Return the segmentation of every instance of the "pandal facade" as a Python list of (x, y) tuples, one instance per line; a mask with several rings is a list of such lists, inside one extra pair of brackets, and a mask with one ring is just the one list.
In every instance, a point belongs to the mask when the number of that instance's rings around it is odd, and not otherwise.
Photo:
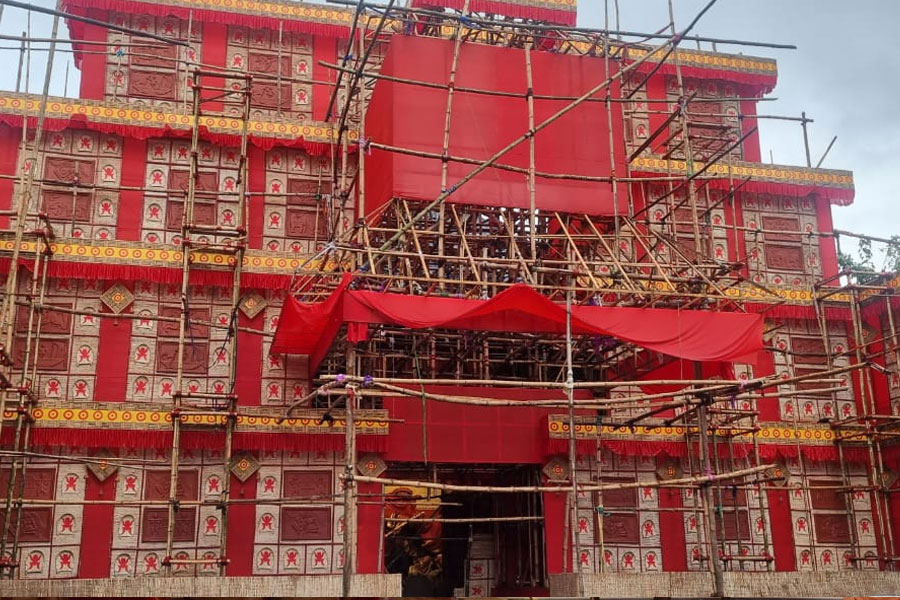
[(0, 94), (0, 248), (6, 284), (0, 332), (3, 337), (0, 574), (9, 593), (184, 593), (420, 595), (642, 595), (773, 594), (772, 581), (793, 593), (848, 594), (894, 590), (900, 536), (896, 434), (900, 400), (896, 276), (839, 273), (832, 207), (853, 202), (850, 172), (762, 163), (756, 123), (777, 77), (774, 60), (694, 49), (690, 31), (632, 43), (617, 34), (574, 30), (575, 0), (414, 0), (409, 8), (224, 0), (67, 0), (62, 4), (82, 82), (78, 99), (9, 92)]

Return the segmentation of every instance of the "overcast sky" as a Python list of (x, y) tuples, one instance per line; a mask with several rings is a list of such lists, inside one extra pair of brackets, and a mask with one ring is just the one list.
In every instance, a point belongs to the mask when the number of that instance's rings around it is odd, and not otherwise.
[[(771, 57), (778, 61), (779, 82), (771, 96), (779, 100), (763, 104), (762, 113), (799, 116), (802, 110), (816, 122), (809, 126), (813, 165), (818, 161), (833, 136), (839, 137), (822, 167), (853, 170), (856, 184), (856, 201), (852, 207), (834, 207), (836, 228), (884, 236), (900, 234), (900, 53), (894, 48), (900, 18), (900, 0), (719, 0), (695, 28), (694, 33), (713, 37), (797, 44), (798, 50), (778, 50), (720, 45), (719, 50)], [(765, 120), (760, 122), (763, 155), (767, 160), (770, 149), (777, 163), (806, 165), (800, 124)], [(619, 0), (621, 28), (629, 30), (656, 31), (668, 23), (667, 0)], [(579, 25), (603, 27), (605, 0), (579, 0)], [(0, 56), (0, 89), (15, 89), (17, 51), (3, 50)], [(25, 28), (24, 10), (5, 8), (0, 23), (0, 32), (18, 36)], [(675, 0), (676, 26), (683, 28), (708, 0)], [(30, 91), (39, 93), (46, 54), (34, 53)], [(50, 35), (50, 17), (33, 15), (32, 35)], [(65, 66), (61, 61), (55, 68), (53, 93), (63, 94)], [(75, 95), (79, 73), (70, 65), (68, 94)], [(54, 6), (53, 0), (37, 0), (37, 5)], [(0, 48), (9, 48), (16, 43), (0, 40)], [(609, 0), (611, 14), (616, 2)]]

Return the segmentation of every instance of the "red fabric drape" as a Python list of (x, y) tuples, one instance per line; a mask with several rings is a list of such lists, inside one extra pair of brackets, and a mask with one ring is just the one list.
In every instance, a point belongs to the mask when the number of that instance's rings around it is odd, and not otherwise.
[(789, 494), (788, 490), (769, 490), (767, 493), (768, 499), (770, 526), (772, 537), (772, 545), (776, 571), (794, 571), (796, 567), (796, 560), (793, 535), (793, 523), (791, 512)]
[(372, 498), (368, 502), (362, 503), (358, 506), (356, 565), (359, 573), (367, 574), (383, 572), (383, 566), (379, 561), (379, 548), (383, 542), (382, 517), (383, 506), (378, 504), (376, 499), (382, 490), (382, 485), (374, 483), (357, 483), (360, 496)]
[[(535, 6), (531, 3), (521, 0), (471, 0), (469, 4), (469, 11), (474, 12), (487, 13), (517, 18), (534, 20), (561, 25), (572, 26), (576, 24), (577, 13), (575, 9), (555, 9), (547, 7)], [(443, 7), (461, 11), (464, 6), (464, 0), (413, 0), (411, 6), (425, 8)]]
[[(603, 102), (585, 102), (534, 135), (536, 171), (560, 174), (603, 176), (626, 171), (620, 103), (613, 103), (611, 125)], [(374, 142), (440, 155), (443, 147), (448, 90), (381, 81), (376, 86), (368, 113), (366, 136)], [(450, 155), (480, 160), (486, 160), (530, 130), (526, 99), (459, 92), (454, 95), (452, 110), (453, 131), (448, 151)], [(442, 162), (438, 159), (389, 152), (374, 148), (366, 169), (367, 210), (373, 210), (393, 197), (432, 200), (442, 192)], [(461, 50), (455, 86), (525, 95), (528, 88), (523, 50), (465, 43)], [(449, 80), (454, 47), (451, 41), (433, 38), (393, 36), (382, 70), (382, 74), (445, 85)], [(477, 167), (450, 161), (448, 187), (452, 192), (447, 201), (464, 204), (526, 208), (530, 205), (527, 179), (522, 173), (489, 168), (458, 189), (453, 186)], [(532, 56), (535, 94), (578, 97), (607, 79), (606, 64), (601, 58), (534, 52)], [(595, 182), (537, 178), (536, 189), (538, 209), (605, 215), (626, 213), (624, 184), (619, 184), (618, 207), (614, 207), (612, 186)], [(502, 156), (498, 163), (527, 169), (530, 163), (529, 144), (526, 139)], [(564, 102), (536, 99), (534, 119), (537, 126), (562, 109)], [(613, 99), (621, 95), (616, 81), (609, 89)], [(612, 153), (606, 132), (612, 130)], [(597, 97), (605, 97), (605, 89)]]
[(122, 186), (137, 189), (123, 189), (119, 194), (119, 198), (116, 239), (126, 241), (140, 241), (141, 228), (143, 216), (143, 192), (139, 190), (144, 187), (144, 179), (146, 175), (146, 166), (147, 146), (146, 141), (125, 136), (122, 140)]
[[(659, 523), (660, 541), (663, 549), (662, 558), (663, 570), (669, 572), (680, 572), (687, 571), (687, 552), (684, 519), (685, 513), (679, 511), (683, 506), (681, 489), (661, 488), (657, 491), (659, 495), (660, 519)], [(665, 509), (676, 509), (672, 512), (666, 512)]]
[[(111, 504), (86, 504), (83, 509), (81, 550), (78, 568), (78, 579), (102, 579), (110, 577), (111, 554), (115, 507)], [(88, 472), (85, 476), (85, 500), (89, 502), (98, 500), (103, 501), (115, 500), (117, 476), (112, 475), (102, 482)]]
[[(11, 127), (0, 124), (0, 175), (15, 175), (18, 156), (18, 150), (21, 139), (20, 132)], [(11, 210), (13, 193), (15, 185), (15, 180), (11, 178), (1, 178), (0, 183), (0, 210)], [(6, 229), (9, 225), (10, 219), (6, 216), (0, 216), (0, 228)]]
[(255, 473), (243, 483), (231, 473), (230, 494), (229, 498), (243, 501), (229, 506), (228, 511), (227, 540), (227, 557), (230, 561), (226, 569), (226, 575), (231, 576), (249, 576), (253, 574), (254, 556), (254, 546), (256, 523), (256, 506), (245, 501), (256, 498), (257, 486), (259, 474)]
[(542, 494), (543, 500), (544, 513), (546, 566), (548, 574), (556, 574), (570, 571), (572, 554), (569, 550), (571, 543), (566, 540), (565, 530), (567, 493), (557, 493), (545, 492)]
[[(432, 328), (511, 332), (565, 333), (566, 310), (523, 284), (516, 285), (488, 300), (477, 300), (393, 294), (345, 290), (350, 280), (347, 274), (341, 286), (327, 301), (317, 304), (303, 304), (290, 297), (285, 300), (272, 348), (273, 353), (310, 355), (311, 371), (315, 369), (328, 350), (341, 322), (374, 323), (390, 323), (415, 329)], [(670, 355), (697, 361), (730, 361), (755, 363), (762, 346), (763, 319), (759, 315), (654, 309), (579, 306), (572, 309), (572, 332), (578, 334), (610, 336)]]
[[(124, 402), (129, 394), (127, 377), (131, 352), (132, 320), (128, 319), (108, 318), (102, 318), (99, 322), (99, 342), (97, 352), (97, 370), (96, 383), (94, 387), (94, 400)], [(110, 315), (112, 311), (105, 305), (101, 304), (101, 314)], [(132, 305), (123, 312), (132, 313)], [(129, 283), (124, 284), (130, 287)]]

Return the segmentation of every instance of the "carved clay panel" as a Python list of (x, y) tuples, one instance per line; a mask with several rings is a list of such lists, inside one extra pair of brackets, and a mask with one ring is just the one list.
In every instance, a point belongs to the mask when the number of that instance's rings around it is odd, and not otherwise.
[(280, 98), (280, 106), (282, 110), (290, 110), (292, 101), (290, 84), (282, 84), (279, 94), (278, 84), (265, 82), (253, 81), (251, 91), (251, 105), (258, 108), (273, 109), (279, 108), (279, 96)]
[[(29, 507), (23, 509), (19, 534), (18, 542), (46, 543), (51, 541), (53, 529), (53, 507)], [(7, 532), (7, 539), (12, 540), (15, 532), (17, 511), (13, 510)], [(5, 510), (0, 510), (0, 523), (4, 523), (5, 515)]]
[(332, 487), (333, 475), (331, 471), (285, 471), (283, 478), (283, 498), (306, 499), (317, 497), (329, 497), (332, 493)]
[[(144, 499), (149, 500), (169, 500), (170, 482), (170, 471), (147, 471), (145, 480)], [(194, 470), (184, 470), (179, 472), (176, 492), (178, 500), (196, 500), (198, 496), (198, 472)]]
[(612, 514), (604, 515), (602, 524), (603, 530), (604, 542), (614, 544), (638, 544), (640, 536), (639, 519), (637, 514), (630, 514), (614, 513)]
[(748, 511), (744, 510), (737, 511), (727, 511), (722, 513), (721, 524), (724, 539), (728, 541), (750, 541), (750, 524)]
[(804, 270), (803, 252), (801, 247), (773, 245), (767, 245), (765, 249), (766, 264), (770, 269), (779, 270), (802, 271)]
[(42, 209), (51, 219), (65, 221), (72, 221), (84, 223), (90, 222), (92, 201), (91, 194), (87, 193), (80, 193), (74, 194), (70, 192), (49, 190), (45, 190), (42, 195)]
[(800, 226), (799, 219), (794, 217), (785, 217), (761, 216), (762, 228), (766, 231), (765, 236), (766, 240), (770, 242), (774, 241), (791, 242), (801, 242), (801, 237), (799, 234), (785, 233), (770, 233), (773, 232), (800, 232)]
[[(599, 503), (606, 508), (610, 507), (619, 508), (635, 508), (637, 505), (637, 489), (631, 487), (630, 489), (610, 490), (606, 490), (602, 492), (602, 498)], [(628, 483), (634, 483), (634, 479), (607, 478), (603, 477), (603, 484)]]
[[(185, 345), (184, 358), (184, 372), (194, 374), (206, 374), (208, 370), (209, 351), (208, 344), (204, 342), (191, 342), (187, 340)], [(177, 373), (178, 342), (159, 340), (157, 344), (157, 370), (163, 373)]]
[[(216, 192), (218, 189), (218, 176), (216, 172), (203, 171), (198, 171), (195, 190), (200, 191)], [(190, 173), (188, 170), (176, 170), (172, 169), (169, 174), (169, 190), (184, 190), (186, 193), (189, 187)]]
[(287, 204), (293, 205), (314, 206), (318, 204), (316, 197), (317, 194), (327, 195), (331, 193), (331, 182), (324, 180), (320, 182), (316, 180), (302, 179), (288, 179), (288, 190), (289, 194), (297, 194), (287, 196)]
[(287, 214), (287, 222), (286, 233), (288, 237), (308, 239), (317, 238), (324, 238), (327, 231), (327, 224), (325, 219), (322, 215), (315, 211), (302, 210), (296, 209), (288, 209)]
[(802, 338), (792, 337), (791, 340), (794, 362), (799, 363), (821, 365), (827, 364), (827, 358), (824, 343), (821, 338)]
[(281, 540), (285, 542), (323, 540), (330, 540), (332, 536), (331, 508), (294, 507), (283, 507), (281, 517)]
[[(268, 74), (275, 76), (279, 75), (278, 66), (278, 58), (276, 55), (264, 54), (253, 52), (249, 52), (249, 67), (251, 72)], [(292, 71), (291, 58), (288, 56), (282, 56), (281, 61), (281, 68), (280, 75), (283, 77), (292, 77)]]
[(175, 45), (166, 44), (161, 46), (152, 46), (138, 48), (134, 49), (131, 58), (132, 64), (138, 66), (160, 67), (175, 69), (176, 49)]
[(128, 96), (173, 100), (176, 98), (176, 89), (177, 83), (175, 72), (156, 72), (136, 70), (132, 69), (128, 79)]
[[(195, 201), (194, 206), (194, 225), (216, 225), (216, 206), (212, 203)], [(180, 200), (168, 200), (166, 208), (166, 226), (168, 229), (181, 230), (184, 211), (184, 202)]]
[[(54, 499), (55, 494), (56, 474), (56, 469), (29, 468), (25, 480), (24, 492), (23, 497), (29, 499), (50, 500)], [(10, 479), (10, 472), (8, 469), (0, 472), (0, 492), (4, 499), (7, 495)], [(21, 479), (17, 477), (17, 481), (21, 483)]]
[(47, 157), (45, 161), (43, 175), (45, 181), (65, 183), (71, 183), (77, 181), (83, 184), (92, 184), (94, 180), (95, 165), (94, 161), (84, 160), (75, 160), (70, 158), (56, 157)]
[(816, 540), (819, 543), (828, 543), (847, 544), (851, 542), (848, 518), (846, 514), (815, 514), (814, 521)]
[(822, 510), (820, 509), (847, 511), (846, 494), (840, 490), (834, 488), (843, 485), (839, 480), (813, 480), (809, 481), (811, 501), (813, 509)]
[[(163, 542), (167, 541), (168, 513), (168, 508), (146, 508), (143, 514), (141, 530), (141, 541), (145, 543), (150, 542)], [(173, 538), (175, 542), (189, 542), (194, 540), (196, 529), (196, 507), (182, 508), (176, 512)]]
[[(821, 390), (829, 386), (813, 381), (808, 381), (806, 382), (799, 382), (795, 384), (796, 389), (806, 391), (808, 394), (810, 390)], [(820, 370), (815, 368), (804, 368), (796, 367), (794, 370), (794, 374), (798, 376), (809, 375), (820, 372)], [(818, 392), (811, 395), (823, 395), (828, 396), (829, 392)]]
[[(43, 371), (66, 371), (68, 367), (69, 357), (69, 339), (55, 339), (42, 337), (38, 348), (37, 357), (37, 362), (38, 370)], [(16, 340), (15, 346), (13, 350), (14, 362), (17, 368), (23, 366), (26, 347), (26, 337), (20, 335)]]
[[(41, 334), (67, 334), (71, 332), (72, 315), (54, 310), (44, 310), (41, 325)], [(23, 332), (27, 331), (28, 323), (28, 307), (20, 306), (18, 312), (16, 324), (17, 332)], [(57, 306), (72, 309), (72, 303), (51, 302), (47, 302), (47, 306)]]
[[(158, 336), (163, 337), (178, 337), (179, 333), (179, 323), (175, 322), (160, 321), (158, 325)], [(194, 338), (205, 338), (209, 335), (207, 326), (196, 324), (191, 324), (189, 331), (186, 324), (186, 336), (190, 337), (192, 334)], [(190, 307), (190, 319), (208, 322), (210, 319), (210, 310), (207, 308), (198, 308)], [(171, 306), (163, 305), (159, 307), (159, 315), (163, 317), (174, 318), (179, 318), (181, 314), (181, 308), (176, 306)]]

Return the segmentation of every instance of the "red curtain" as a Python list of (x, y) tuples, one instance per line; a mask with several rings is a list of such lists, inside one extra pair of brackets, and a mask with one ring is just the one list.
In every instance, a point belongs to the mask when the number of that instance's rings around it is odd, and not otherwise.
[[(415, 296), (346, 290), (351, 275), (347, 274), (338, 290), (322, 304), (304, 304), (290, 297), (285, 299), (271, 352), (310, 355), (310, 371), (315, 370), (327, 351), (342, 322), (359, 323), (390, 323), (415, 329), (434, 328), (469, 330), (565, 334), (566, 308), (551, 301), (526, 285), (517, 284), (489, 300), (473, 300), (441, 297)], [(610, 336), (670, 355), (697, 361), (756, 362), (762, 347), (763, 317), (751, 314), (587, 306), (573, 307), (572, 330), (575, 334)]]
[[(451, 116), (450, 155), (484, 161), (530, 130), (526, 98), (467, 93), (458, 89), (464, 87), (523, 95), (528, 91), (525, 50), (464, 43), (460, 52)], [(608, 122), (606, 105), (601, 102), (585, 102), (535, 135), (537, 172), (608, 177), (612, 172), (625, 173), (621, 104), (613, 104), (612, 125)], [(443, 151), (448, 90), (379, 80), (368, 113), (366, 135), (371, 141), (437, 155)], [(442, 160), (389, 152), (373, 148), (366, 173), (367, 206), (371, 211), (394, 197), (431, 201), (441, 193)], [(434, 38), (393, 36), (382, 70), (382, 74), (445, 85), (449, 82), (454, 48), (453, 42)], [(604, 59), (533, 51), (532, 64), (535, 94), (579, 97), (608, 78)], [(527, 178), (523, 173), (490, 168), (456, 190), (453, 186), (477, 166), (450, 161), (447, 188), (454, 191), (447, 201), (463, 204), (528, 208), (530, 204)], [(602, 215), (625, 214), (625, 185), (619, 184), (617, 208), (613, 203), (612, 185), (605, 183), (537, 178), (536, 199), (538, 209)], [(529, 143), (525, 140), (501, 157), (497, 163), (527, 169), (530, 163)], [(535, 100), (535, 126), (540, 124), (566, 106), (564, 101)], [(616, 82), (609, 90), (614, 98), (621, 96)], [(611, 151), (608, 130), (613, 131)], [(605, 89), (596, 98), (605, 98)]]

